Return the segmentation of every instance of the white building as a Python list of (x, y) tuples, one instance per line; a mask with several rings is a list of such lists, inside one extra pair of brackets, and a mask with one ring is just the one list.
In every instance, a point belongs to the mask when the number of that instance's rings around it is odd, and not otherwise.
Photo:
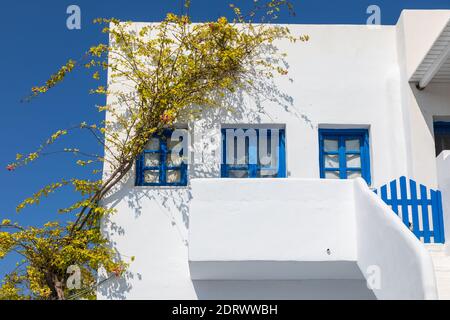
[[(195, 142), (187, 147), (197, 161), (171, 169), (161, 164), (167, 157), (161, 150), (164, 140), (153, 140), (147, 148), (160, 153), (148, 152), (143, 161), (139, 161), (119, 190), (105, 201), (118, 211), (106, 225), (106, 231), (121, 254), (136, 257), (125, 278), (108, 282), (99, 288), (99, 298), (160, 299), (423, 299), (450, 298), (450, 264), (442, 243), (427, 244), (444, 241), (442, 218), (450, 227), (450, 150), (450, 108), (450, 11), (420, 11), (404, 10), (396, 26), (336, 25), (289, 25), (293, 34), (306, 34), (310, 36), (308, 43), (296, 44), (280, 41), (277, 46), (288, 54), (289, 76), (276, 78), (274, 88), (267, 88), (274, 99), (256, 101), (245, 96), (232, 102), (239, 113), (205, 114), (203, 120), (184, 125)], [(433, 212), (426, 202), (414, 201), (414, 191), (406, 190), (409, 202), (400, 200), (404, 188), (399, 184), (399, 208), (409, 208), (409, 219), (399, 211), (401, 220), (373, 190), (403, 176), (442, 192), (444, 219), (435, 204)], [(249, 143), (244, 149), (250, 156), (238, 165), (226, 164), (227, 133), (249, 135)], [(270, 132), (280, 143), (272, 163), (273, 171), (251, 161), (261, 146), (260, 140)], [(136, 29), (145, 24), (135, 23)]]

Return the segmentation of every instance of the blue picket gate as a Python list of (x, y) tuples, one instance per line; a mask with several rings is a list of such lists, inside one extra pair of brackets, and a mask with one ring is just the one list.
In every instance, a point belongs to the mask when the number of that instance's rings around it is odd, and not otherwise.
[(378, 194), (385, 203), (392, 207), (392, 209), (402, 220), (405, 225), (424, 243), (444, 243), (444, 233), (443, 216), (441, 192), (438, 190), (432, 190), (421, 184), (418, 190), (416, 181), (409, 179), (409, 183), (406, 177), (403, 176), (373, 191)]

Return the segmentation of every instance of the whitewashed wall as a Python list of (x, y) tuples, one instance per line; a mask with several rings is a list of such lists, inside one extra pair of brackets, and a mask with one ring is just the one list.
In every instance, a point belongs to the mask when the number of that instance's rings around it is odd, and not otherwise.
[(450, 254), (450, 149), (445, 151), (441, 152), (437, 159), (438, 179), (438, 186), (442, 193), (443, 204), (444, 222), (444, 231), (446, 242), (446, 251), (449, 256)]
[[(237, 110), (233, 113), (206, 113), (202, 121), (189, 124), (190, 131), (197, 137), (207, 135), (195, 143), (193, 150), (197, 159), (210, 159), (197, 162), (189, 167), (189, 178), (218, 178), (220, 174), (220, 124), (246, 123), (257, 124), (277, 124), (286, 126), (286, 150), (288, 178), (319, 178), (318, 128), (369, 127), (371, 155), (371, 166), (373, 186), (378, 186), (409, 172), (418, 165), (408, 157), (415, 156), (411, 151), (413, 139), (406, 133), (413, 124), (405, 114), (409, 109), (405, 104), (405, 67), (401, 67), (403, 55), (399, 45), (401, 34), (396, 26), (383, 26), (377, 29), (371, 29), (365, 26), (331, 25), (289, 25), (293, 34), (309, 34), (310, 42), (293, 44), (284, 41), (277, 44), (280, 49), (288, 53), (289, 77), (275, 78), (275, 84), (265, 90), (272, 95), (272, 100), (262, 98), (258, 100), (244, 95), (229, 100), (230, 105)], [(126, 280), (115, 281), (99, 289), (99, 298), (122, 298), (187, 299), (219, 297), (236, 298), (244, 297), (339, 298), (371, 297), (362, 281), (353, 282), (311, 281), (306, 283), (293, 281), (254, 282), (193, 282), (190, 277), (188, 261), (188, 231), (191, 193), (189, 187), (137, 187), (133, 186), (135, 172), (131, 171), (124, 183), (105, 202), (119, 211), (109, 221), (105, 221), (106, 230), (118, 251), (126, 257), (136, 256)], [(431, 160), (423, 163), (423, 172), (436, 169)], [(435, 183), (435, 177), (427, 180), (425, 176), (418, 181)], [(424, 139), (423, 143), (430, 143), (430, 139)], [(269, 291), (260, 290), (268, 286)], [(115, 97), (107, 97), (111, 102)]]
[(450, 83), (432, 83), (423, 91), (416, 90), (415, 84), (408, 83), (411, 76), (415, 71), (450, 18), (450, 10), (404, 10), (397, 25), (397, 35), (399, 57), (402, 79), (402, 108), (404, 120), (407, 155), (408, 176), (432, 188), (437, 188), (437, 173), (433, 126), (433, 119), (450, 119)]
[(354, 186), (355, 208), (357, 240), (357, 260), (359, 268), (365, 272), (369, 284), (378, 299), (410, 299), (417, 300), (438, 298), (434, 270), (431, 258), (426, 249), (385, 203), (369, 189), (362, 179), (356, 179)]
[[(356, 264), (356, 241), (353, 184), (352, 180), (336, 180), (301, 179), (196, 179), (192, 181), (192, 202), (190, 208), (189, 241), (189, 258), (192, 279), (207, 280), (240, 279), (247, 280), (276, 279), (280, 280), (307, 279), (364, 279)], [(340, 206), (334, 206), (338, 201)]]
[[(362, 26), (335, 26), (291, 25), (293, 34), (308, 34), (311, 38), (309, 42), (293, 44), (285, 42), (278, 43), (280, 50), (288, 53), (289, 76), (277, 78), (273, 91), (278, 90), (277, 102), (264, 101), (258, 106), (250, 96), (230, 101), (230, 105), (238, 108), (234, 114), (207, 114), (204, 122), (193, 125), (195, 132), (199, 134), (206, 128), (215, 130), (215, 142), (208, 141), (209, 148), (216, 150), (216, 161), (207, 166), (214, 169), (206, 177), (219, 177), (218, 165), (220, 161), (220, 125), (234, 123), (268, 123), (285, 124), (286, 129), (287, 168), (289, 177), (304, 178), (319, 178), (318, 128), (369, 128), (370, 136), (372, 182), (375, 187), (406, 173), (406, 150), (402, 123), (400, 81), (400, 71), (398, 66), (395, 27), (386, 26), (375, 30)], [(200, 148), (195, 151), (206, 153), (202, 143)]]

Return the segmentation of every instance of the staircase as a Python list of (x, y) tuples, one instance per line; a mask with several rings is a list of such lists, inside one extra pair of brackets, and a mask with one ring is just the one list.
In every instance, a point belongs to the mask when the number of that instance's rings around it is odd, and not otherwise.
[(440, 300), (450, 300), (450, 256), (446, 255), (445, 250), (445, 246), (442, 244), (425, 244), (432, 258), (434, 266), (436, 278), (438, 294)]

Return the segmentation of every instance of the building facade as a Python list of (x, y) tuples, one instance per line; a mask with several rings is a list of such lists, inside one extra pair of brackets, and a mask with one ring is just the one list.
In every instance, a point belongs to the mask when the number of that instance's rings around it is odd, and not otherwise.
[[(125, 277), (106, 283), (99, 288), (98, 298), (163, 299), (417, 299), (433, 299), (445, 297), (447, 284), (441, 281), (429, 253), (438, 254), (444, 267), (446, 263), (444, 236), (437, 237), (435, 223), (429, 241), (418, 235), (414, 226), (406, 224), (373, 191), (403, 176), (442, 193), (442, 235), (450, 220), (450, 161), (450, 102), (450, 11), (425, 11), (405, 10), (395, 26), (335, 25), (288, 25), (293, 34), (307, 34), (311, 38), (307, 43), (297, 44), (281, 41), (276, 44), (281, 51), (287, 52), (289, 76), (276, 78), (259, 99), (243, 94), (229, 101), (235, 112), (209, 111), (199, 121), (179, 124), (177, 128), (152, 139), (119, 189), (105, 200), (105, 204), (118, 210), (105, 224), (105, 231), (121, 254), (136, 257)], [(431, 247), (423, 242), (440, 242)], [(135, 23), (137, 29), (146, 24)]]

